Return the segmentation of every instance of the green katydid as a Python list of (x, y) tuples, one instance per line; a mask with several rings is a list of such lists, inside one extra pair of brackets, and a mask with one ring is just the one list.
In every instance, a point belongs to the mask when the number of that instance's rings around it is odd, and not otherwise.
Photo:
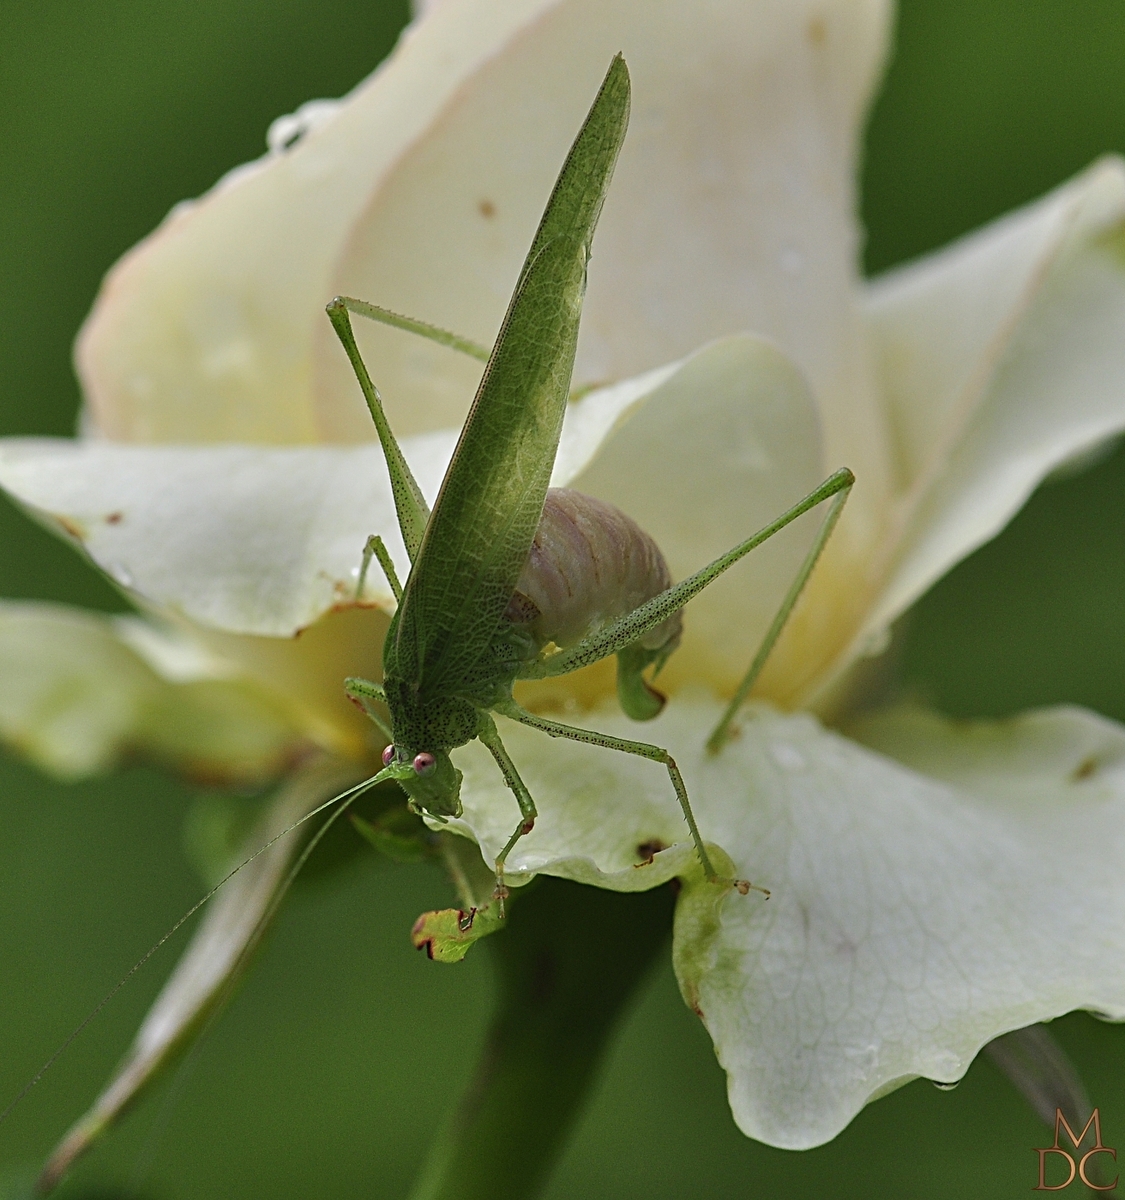
[[(643, 673), (657, 673), (679, 642), (682, 606), (725, 570), (800, 515), (831, 498), (832, 503), (810, 551), (708, 746), (719, 749), (733, 716), (760, 672), (839, 515), (855, 478), (842, 469), (764, 529), (674, 587), (662, 555), (652, 539), (620, 511), (570, 489), (548, 489), (568, 398), (591, 241), (628, 123), (631, 80), (620, 55), (614, 60), (554, 187), (491, 353), (464, 338), (361, 301), (337, 296), (327, 310), (356, 372), (385, 454), (402, 536), (412, 565), (403, 585), (380, 538), (372, 537), (365, 548), (360, 588), (373, 555), (378, 560), (399, 603), (385, 638), (383, 684), (351, 677), (344, 687), (389, 737), (380, 778), (396, 778), (414, 810), (440, 822), (461, 814), (460, 777), (449, 752), (477, 737), (490, 751), (519, 806), (520, 820), (496, 860), (497, 896), (504, 898), (504, 859), (534, 825), (537, 806), (503, 745), (491, 713), (498, 713), (548, 734), (651, 759), (667, 768), (707, 879), (717, 881), (677, 765), (667, 749), (571, 726), (526, 711), (511, 695), (515, 681), (561, 675), (616, 653), (619, 701), (629, 717), (653, 718), (664, 704)], [(397, 443), (354, 338), (349, 312), (383, 321), (488, 361), (432, 513)], [(389, 727), (375, 704), (389, 709)]]
[[(274, 837), (226, 876), (142, 957), (0, 1115), (1, 1122), (121, 987), (230, 877), (297, 827), (331, 806), (337, 810), (300, 854), (246, 944), (251, 946), (320, 839), (359, 793), (389, 778), (399, 781), (415, 811), (440, 822), (459, 815), (461, 774), (452, 764), (450, 751), (478, 737), (492, 754), (519, 807), (520, 820), (496, 859), (497, 898), (504, 900), (503, 863), (519, 839), (532, 831), (537, 807), (503, 745), (491, 713), (498, 713), (548, 734), (644, 757), (666, 767), (707, 879), (749, 890), (745, 880), (719, 880), (700, 835), (682, 776), (667, 749), (567, 725), (524, 710), (511, 695), (515, 681), (563, 675), (616, 653), (619, 701), (628, 715), (641, 721), (656, 716), (664, 701), (644, 676), (657, 674), (679, 642), (683, 606), (728, 568), (798, 517), (830, 499), (829, 510), (761, 645), (707, 745), (716, 753), (762, 668), (834, 527), (855, 479), (849, 470), (839, 470), (775, 521), (675, 586), (659, 548), (629, 517), (609, 505), (569, 489), (548, 489), (568, 398), (591, 241), (627, 125), (631, 84), (624, 59), (616, 57), (555, 184), (492, 352), (460, 336), (359, 300), (338, 297), (327, 310), (354, 368), (384, 451), (403, 540), (412, 566), (403, 585), (381, 538), (372, 536), (364, 549), (358, 593), (373, 557), (380, 563), (398, 603), (384, 643), (384, 683), (348, 678), (344, 686), (389, 738), (382, 771), (322, 804)], [(349, 317), (352, 312), (427, 338), (488, 363), (432, 513), (395, 439), (355, 341)], [(44, 1194), (105, 1125), (79, 1125), (52, 1158), (40, 1182)], [(449, 944), (468, 931), (465, 925), (442, 935)], [(451, 961), (465, 953), (462, 944), (443, 948)], [(389, 727), (375, 704), (389, 709)], [(450, 914), (426, 914), (439, 923)]]

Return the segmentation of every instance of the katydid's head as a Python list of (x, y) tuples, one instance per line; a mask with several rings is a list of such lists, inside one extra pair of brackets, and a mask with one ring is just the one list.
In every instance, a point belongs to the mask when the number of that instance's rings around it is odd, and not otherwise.
[(454, 767), (447, 751), (417, 751), (389, 744), (383, 752), (384, 767), (401, 785), (416, 808), (436, 817), (459, 816), (462, 810), (460, 799), (462, 773)]

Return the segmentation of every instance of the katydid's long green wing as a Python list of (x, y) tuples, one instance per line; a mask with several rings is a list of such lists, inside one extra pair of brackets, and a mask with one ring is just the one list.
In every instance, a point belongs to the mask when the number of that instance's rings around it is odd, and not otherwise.
[(498, 674), (489, 649), (529, 552), (540, 517), (558, 444), (574, 359), (590, 244), (628, 121), (630, 87), (625, 61), (616, 57), (555, 185), (431, 516), (386, 645), (385, 674), (411, 683), (420, 699), (447, 694), (466, 694)]
[[(589, 249), (629, 122), (631, 87), (630, 78), (624, 58), (618, 53), (614, 58), (584, 123), (569, 151), (547, 204), (521, 272), (505, 322), (510, 322), (520, 288), (544, 247), (559, 237), (570, 237), (580, 240), (589, 259)], [(575, 340), (579, 314), (575, 313)]]

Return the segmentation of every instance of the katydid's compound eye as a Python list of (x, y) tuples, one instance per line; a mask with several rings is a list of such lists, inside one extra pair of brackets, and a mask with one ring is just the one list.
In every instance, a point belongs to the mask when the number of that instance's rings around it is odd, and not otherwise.
[(436, 759), (433, 754), (426, 752), (417, 754), (413, 761), (413, 767), (416, 774), (420, 776), (425, 776), (431, 774), (436, 768)]
[(384, 766), (389, 766), (394, 760), (396, 751), (394, 745), (387, 745), (382, 754), (382, 761)]

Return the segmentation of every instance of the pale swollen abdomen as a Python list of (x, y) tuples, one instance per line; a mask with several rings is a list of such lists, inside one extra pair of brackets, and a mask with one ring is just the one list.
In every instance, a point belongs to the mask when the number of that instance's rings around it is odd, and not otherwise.
[[(665, 558), (653, 539), (615, 506), (568, 488), (548, 489), (542, 517), (526, 564), (517, 582), (516, 607), (523, 597), (531, 602), (529, 629), (541, 647), (551, 642), (564, 650), (668, 588), (672, 582)], [(663, 657), (677, 646), (683, 622), (679, 611), (637, 639), (640, 646)]]

